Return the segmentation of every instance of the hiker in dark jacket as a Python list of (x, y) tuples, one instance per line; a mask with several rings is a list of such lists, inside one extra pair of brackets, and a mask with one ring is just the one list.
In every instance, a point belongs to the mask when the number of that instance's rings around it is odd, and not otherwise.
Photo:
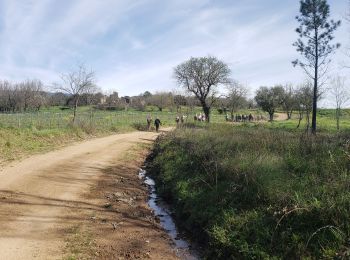
[(156, 128), (156, 132), (160, 131), (159, 130), (159, 126), (161, 125), (161, 120), (160, 122), (159, 118), (156, 118), (154, 124)]

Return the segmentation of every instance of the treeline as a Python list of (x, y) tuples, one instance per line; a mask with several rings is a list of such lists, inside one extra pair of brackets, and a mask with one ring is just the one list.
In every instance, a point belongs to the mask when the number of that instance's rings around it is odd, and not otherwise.
[(125, 96), (119, 97), (118, 92), (114, 91), (109, 94), (105, 94), (100, 89), (95, 88), (91, 91), (75, 95), (66, 93), (53, 89), (54, 93), (49, 90), (53, 87), (44, 86), (41, 80), (27, 80), (18, 83), (14, 83), (9, 81), (0, 81), (0, 112), (18, 112), (39, 111), (42, 107), (58, 106), (65, 108), (73, 107), (77, 98), (79, 98), (79, 106), (94, 106), (98, 109), (113, 110), (127, 110), (131, 108), (141, 111), (145, 111), (148, 106), (152, 106), (155, 109), (161, 112), (163, 109), (167, 108), (172, 111), (180, 111), (182, 106), (188, 106), (192, 108), (201, 104), (193, 97), (178, 95), (171, 92), (157, 92), (153, 94), (147, 91), (137, 96)]
[[(72, 106), (74, 97), (65, 93), (59, 92), (52, 93), (46, 90), (44, 84), (39, 80), (27, 80), (19, 83), (14, 83), (7, 81), (0, 81), (0, 112), (18, 112), (39, 111), (42, 107), (55, 106)], [(104, 96), (101, 92), (96, 93), (85, 93), (80, 96), (80, 105), (98, 105)]]
[(27, 111), (30, 110), (39, 110), (45, 103), (47, 94), (43, 90), (43, 85), (41, 81), (37, 80), (28, 80), (23, 82), (17, 83), (12, 83), (8, 81), (4, 81), (0, 82), (0, 111), (5, 112)]
[(268, 113), (270, 117), (270, 121), (272, 121), (277, 108), (285, 112), (288, 119), (291, 119), (293, 112), (297, 112), (299, 120), (299, 126), (301, 121), (305, 116), (307, 121), (307, 125), (309, 125), (309, 117), (312, 110), (312, 103), (313, 91), (311, 83), (306, 83), (295, 88), (292, 84), (281, 85), (277, 85), (273, 87), (260, 87), (256, 93), (255, 100), (258, 106), (264, 111)]

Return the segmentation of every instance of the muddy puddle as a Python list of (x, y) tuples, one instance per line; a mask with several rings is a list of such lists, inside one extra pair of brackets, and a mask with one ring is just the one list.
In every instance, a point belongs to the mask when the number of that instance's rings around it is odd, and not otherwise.
[(152, 178), (146, 176), (146, 171), (140, 168), (139, 174), (139, 178), (143, 180), (146, 185), (148, 186), (150, 193), (149, 197), (148, 204), (152, 209), (155, 215), (160, 219), (160, 223), (163, 228), (171, 238), (174, 244), (174, 249), (178, 257), (183, 260), (199, 260), (200, 258), (189, 242), (182, 238), (178, 231), (174, 221), (171, 215), (171, 211), (169, 205), (162, 200), (156, 193), (155, 182)]

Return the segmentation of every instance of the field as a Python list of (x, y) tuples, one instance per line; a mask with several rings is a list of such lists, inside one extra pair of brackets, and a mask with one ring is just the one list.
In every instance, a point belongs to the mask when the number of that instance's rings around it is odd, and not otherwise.
[(350, 161), (349, 131), (338, 134), (321, 133), (316, 137), (309, 137), (301, 132), (267, 128), (263, 125), (253, 127), (212, 124), (204, 127), (194, 126), (177, 130), (159, 140), (154, 149), (148, 171), (157, 179), (158, 192), (173, 205), (179, 225), (188, 231), (192, 238), (203, 245), (205, 259), (319, 259), (347, 258), (350, 253), (348, 242), (350, 234), (350, 200), (349, 179)]
[[(103, 111), (87, 107), (79, 107), (77, 117), (77, 125), (87, 130), (100, 130), (104, 131), (109, 130), (129, 130), (136, 125), (145, 124), (147, 116), (151, 115), (154, 120), (158, 116), (164, 126), (170, 126), (175, 125), (175, 119), (177, 115), (187, 115), (186, 122), (193, 123), (194, 115), (201, 112), (201, 108), (197, 107), (191, 110), (186, 107), (182, 107), (181, 111), (177, 112), (169, 109), (165, 109), (161, 112), (151, 106), (143, 112), (132, 109), (125, 111)], [(18, 113), (0, 113), (0, 127), (23, 128), (34, 128), (39, 130), (44, 129), (59, 129), (71, 126), (73, 115), (71, 110), (62, 110), (58, 107), (51, 107), (43, 109), (38, 112)], [(335, 115), (335, 111), (331, 109), (320, 109), (318, 117), (319, 128), (324, 131), (332, 131), (336, 130)], [(268, 125), (268, 127), (275, 128), (281, 128), (293, 130), (297, 128), (298, 122), (296, 113), (295, 112), (291, 120), (286, 121), (277, 119), (284, 113), (280, 111), (275, 115), (276, 121)], [(217, 109), (212, 109), (211, 118), (211, 123), (226, 123), (225, 114), (220, 114)], [(341, 128), (345, 129), (350, 128), (350, 110), (346, 109), (343, 113), (340, 123)], [(267, 114), (259, 110), (242, 110), (237, 112), (237, 114), (246, 114), (261, 115), (267, 118)], [(301, 129), (305, 128), (306, 121), (303, 120), (300, 127)]]
[[(318, 113), (317, 121), (318, 123), (318, 130), (323, 133), (331, 132), (333, 133), (337, 131), (336, 126), (335, 109), (321, 109)], [(296, 113), (294, 113), (291, 120), (285, 121), (276, 121), (268, 125), (268, 127), (273, 128), (278, 128), (290, 130), (297, 130), (298, 120)], [(342, 111), (342, 115), (340, 121), (340, 131), (350, 129), (350, 109), (346, 109)], [(300, 126), (300, 130), (305, 130), (306, 126), (306, 122), (305, 117)], [(310, 125), (311, 123), (311, 117), (310, 119)]]
[[(175, 125), (175, 119), (177, 115), (188, 115), (186, 121), (193, 122), (193, 118), (195, 114), (201, 110), (198, 108), (191, 112), (186, 109), (183, 109), (184, 112), (175, 112), (165, 109), (161, 112), (153, 110), (142, 112), (131, 109), (127, 111), (103, 111), (94, 109), (87, 107), (81, 107), (78, 111), (76, 124), (84, 128), (103, 129), (118, 129), (129, 128), (136, 124), (145, 124), (147, 116), (151, 115), (154, 120), (158, 116), (163, 125), (167, 126), (171, 125)], [(72, 110), (61, 110), (57, 107), (47, 109), (44, 109), (38, 112), (20, 113), (0, 113), (0, 127), (27, 128), (46, 129), (65, 128), (71, 124), (73, 117)], [(213, 122), (225, 122), (225, 116), (214, 112), (211, 118)]]
[[(76, 124), (72, 124), (73, 115), (71, 110), (61, 110), (56, 106), (36, 112), (22, 113), (0, 114), (0, 164), (7, 161), (21, 158), (31, 154), (49, 151), (58, 147), (64, 146), (73, 142), (84, 140), (98, 136), (102, 136), (114, 133), (128, 132), (137, 129), (145, 128), (145, 124), (147, 113), (135, 112), (136, 111), (122, 112), (92, 110), (88, 107), (81, 107), (78, 111)], [(173, 121), (172, 115), (166, 112), (159, 115), (164, 125), (171, 125)], [(153, 117), (157, 116), (154, 112)]]
[[(72, 122), (72, 110), (62, 110), (58, 107), (43, 108), (38, 112), (0, 114), (0, 134), (1, 138), (0, 145), (0, 162), (15, 159), (26, 155), (50, 150), (63, 145), (76, 141), (117, 132), (125, 132), (133, 130), (146, 130), (146, 117), (150, 114), (154, 120), (158, 116), (164, 126), (175, 126), (175, 116), (183, 114), (187, 116), (186, 123), (194, 123), (194, 114), (202, 112), (198, 106), (191, 110), (187, 107), (182, 107), (179, 113), (170, 109), (165, 109), (160, 113), (157, 108), (151, 107), (147, 107), (145, 112), (137, 111), (133, 109), (126, 111), (104, 111), (93, 109), (90, 107), (79, 107), (77, 117), (77, 122), (73, 127)], [(263, 124), (265, 127), (286, 129), (289, 131), (304, 131), (305, 127), (305, 121), (302, 121), (300, 128), (296, 129), (298, 122), (295, 114), (292, 120), (282, 121), (277, 119), (283, 115), (281, 112), (276, 115), (277, 120), (272, 123), (268, 123), (263, 121), (243, 124), (247, 127), (252, 127)], [(321, 132), (336, 132), (334, 114), (334, 110), (320, 110), (319, 115), (319, 125)], [(219, 113), (217, 109), (212, 109), (211, 123), (229, 124), (225, 119), (225, 115)], [(342, 129), (350, 129), (350, 110), (346, 110), (340, 124)], [(260, 110), (243, 110), (238, 113), (243, 114), (263, 115), (268, 116)], [(206, 123), (195, 123), (201, 125)]]

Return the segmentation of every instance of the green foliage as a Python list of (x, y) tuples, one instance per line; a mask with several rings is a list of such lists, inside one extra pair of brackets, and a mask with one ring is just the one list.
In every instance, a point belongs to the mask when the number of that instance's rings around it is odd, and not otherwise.
[(283, 87), (279, 86), (269, 88), (267, 87), (260, 87), (256, 93), (255, 99), (259, 107), (261, 107), (263, 111), (269, 113), (271, 122), (273, 119), (273, 115), (277, 109), (277, 108), (281, 106), (283, 99), (283, 97), (285, 94)]
[(294, 66), (298, 65), (302, 68), (308, 77), (313, 81), (312, 116), (312, 133), (316, 134), (317, 103), (319, 96), (319, 80), (323, 77), (327, 70), (330, 60), (330, 56), (336, 49), (340, 47), (340, 43), (334, 44), (332, 42), (336, 30), (340, 25), (342, 21), (335, 21), (330, 19), (330, 7), (327, 0), (300, 0), (300, 15), (295, 18), (299, 22), (299, 26), (296, 30), (300, 38), (293, 44), (298, 52), (302, 55), (302, 60), (296, 60), (292, 62)]
[(350, 234), (350, 146), (350, 133), (334, 134), (320, 134), (316, 137), (306, 137), (299, 133), (287, 132), (281, 129), (268, 129), (260, 126), (246, 127), (234, 127), (222, 124), (176, 130), (175, 132), (159, 139), (154, 148), (154, 157), (149, 170), (156, 180), (159, 193), (174, 205), (175, 213), (181, 226), (193, 233), (193, 238), (199, 240), (206, 247), (205, 255), (207, 259), (272, 259), (327, 258), (345, 255), (350, 246), (346, 243)]

